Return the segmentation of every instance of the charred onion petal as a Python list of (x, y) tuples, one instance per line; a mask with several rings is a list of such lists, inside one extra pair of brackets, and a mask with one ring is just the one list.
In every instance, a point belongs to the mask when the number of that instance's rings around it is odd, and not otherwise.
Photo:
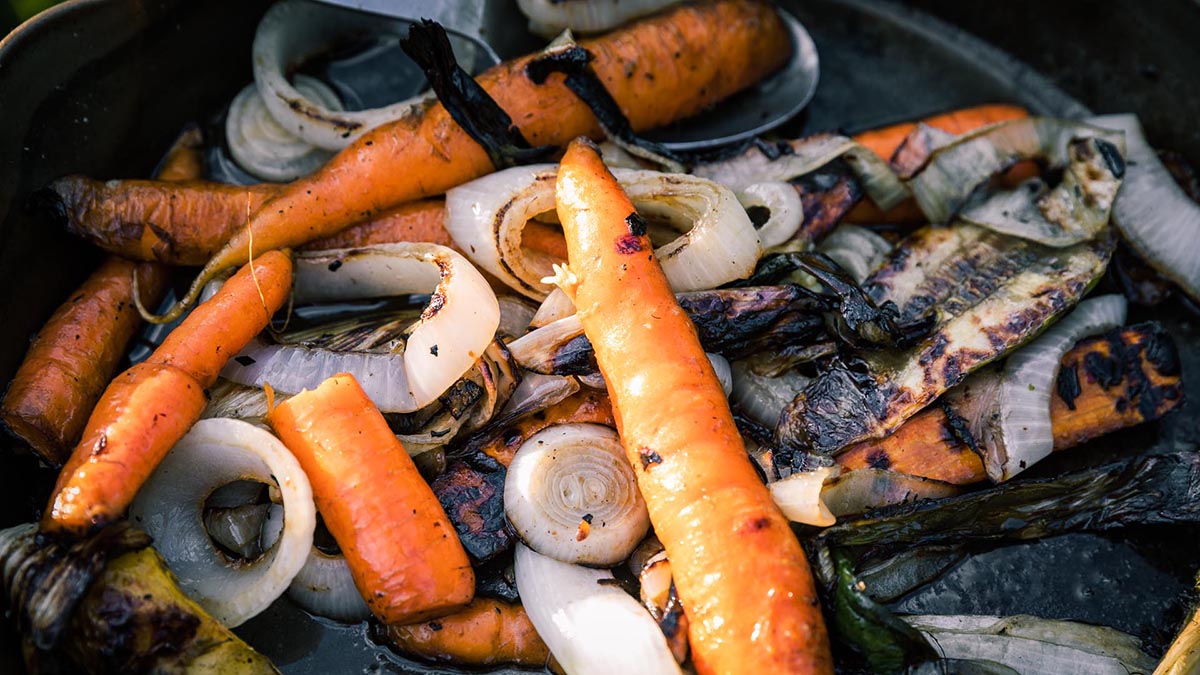
[(1048, 322), (1071, 307), (1103, 274), (1112, 250), (1112, 241), (1105, 237), (1059, 250), (967, 225), (926, 228), (913, 233), (862, 286), (877, 304), (893, 301), (899, 309), (899, 322), (911, 323), (933, 313), (937, 323), (930, 334), (906, 351), (875, 350), (825, 369), (785, 411), (776, 432), (779, 445), (828, 454), (860, 440), (883, 436), (973, 372), (1036, 335)]
[[(243, 89), (231, 103), (226, 117), (225, 132), (230, 153), (239, 166), (258, 178), (278, 182), (287, 182), (309, 174), (324, 165), (333, 154), (312, 145), (283, 128), (269, 113), (257, 88), (252, 84)], [(340, 111), (341, 105), (333, 91), (319, 81), (299, 74), (296, 78), (295, 88), (300, 95), (316, 100), (325, 107)]]
[[(1022, 160), (1037, 159), (1052, 167), (1066, 167), (1069, 163), (1068, 147), (1073, 139), (1097, 138), (1123, 152), (1124, 144), (1121, 134), (1078, 122), (1053, 118), (1031, 117), (990, 125), (963, 135), (933, 151), (923, 168), (908, 181), (907, 185), (922, 212), (935, 224), (944, 224), (967, 205), (976, 190), (993, 176)], [(1115, 164), (1108, 168), (1108, 173), (1119, 179), (1120, 172)], [(1109, 185), (1104, 189), (1116, 190), (1115, 186)]]
[(529, 325), (530, 330), (537, 329), (559, 319), (575, 314), (576, 308), (570, 297), (560, 288), (555, 287), (539, 306)]
[[(804, 221), (804, 209), (802, 199), (793, 186), (785, 182), (776, 181), (752, 184), (736, 192), (738, 200), (751, 216), (757, 230), (762, 246), (768, 248), (780, 245), (792, 239)], [(758, 210), (765, 211), (766, 219), (762, 224), (754, 220), (754, 215)]]
[(822, 487), (836, 470), (835, 466), (823, 466), (812, 470), (795, 472), (783, 479), (769, 483), (768, 488), (772, 498), (781, 511), (790, 521), (820, 527), (827, 527), (835, 523), (835, 517), (822, 499)]
[(894, 248), (888, 241), (868, 228), (850, 224), (841, 224), (818, 245), (818, 251), (832, 259), (850, 275), (856, 283), (862, 284)]
[(530, 620), (565, 671), (573, 675), (606, 675), (610, 673), (679, 674), (680, 670), (657, 623), (635, 599), (613, 583), (613, 573), (561, 562), (535, 552), (522, 544), (517, 544), (515, 566), (518, 589)]
[(530, 31), (549, 39), (566, 29), (586, 34), (606, 31), (628, 21), (654, 12), (680, 0), (623, 0), (617, 3), (606, 0), (592, 0), (565, 2), (558, 0), (518, 0), (517, 5), (529, 20)]
[[(178, 578), (181, 588), (222, 623), (233, 628), (256, 615), (283, 593), (306, 561), (317, 520), (309, 481), (295, 458), (277, 438), (264, 429), (239, 420), (211, 419), (198, 422), (164, 459), (140, 491), (130, 509), (130, 518), (155, 538), (156, 547)], [(217, 548), (204, 526), (204, 501), (216, 488), (233, 482), (249, 480), (274, 485), (280, 490), (286, 516), (279, 542), (253, 561), (233, 561)]]
[(289, 585), (286, 595), (307, 612), (342, 622), (352, 623), (364, 620), (371, 616), (370, 611), (354, 583), (347, 563), (343, 555), (326, 553), (313, 546), (303, 566)]
[(505, 511), (510, 524), (525, 544), (542, 554), (563, 562), (593, 566), (612, 566), (627, 558), (649, 529), (649, 516), (617, 433), (609, 427), (593, 424), (560, 424), (540, 431), (525, 441), (509, 464), (504, 493)]
[(499, 169), (541, 161), (558, 151), (554, 146), (531, 147), (511, 118), (471, 76), (458, 65), (449, 40), (443, 27), (434, 21), (426, 19), (411, 25), (408, 35), (400, 43), (407, 55), (420, 66), (439, 100), (454, 121), (486, 151), (495, 168)]
[(894, 471), (867, 467), (844, 472), (826, 482), (821, 495), (825, 505), (834, 516), (839, 517), (863, 513), (874, 509), (928, 499), (939, 499), (960, 494), (962, 489), (946, 482), (901, 473)]
[(96, 577), (101, 573), (108, 561), (150, 545), (150, 538), (124, 521), (120, 521), (81, 541), (61, 541), (39, 537), (36, 523), (19, 525), (0, 532), (0, 579), (8, 607), (22, 633), (30, 638), (37, 649), (50, 651), (59, 644), (77, 606)]
[(1080, 531), (1100, 531), (1127, 526), (1200, 521), (1200, 500), (1194, 499), (1200, 487), (1200, 455), (1188, 452), (1140, 457), (1044, 479), (1014, 482), (962, 496), (889, 508), (857, 520), (844, 520), (818, 535), (816, 539), (835, 547), (872, 547), (873, 557), (920, 546), (1006, 540), (1027, 540)]
[(358, 34), (402, 36), (404, 23), (382, 19), (376, 15), (299, 0), (290, 0), (272, 5), (257, 27), (252, 50), (255, 83), (271, 115), (284, 130), (310, 144), (328, 151), (339, 151), (369, 129), (420, 111), (427, 105), (427, 97), (423, 96), (381, 108), (354, 112), (346, 111), (324, 96), (313, 96), (301, 86), (299, 76), (296, 87), (288, 82), (287, 75), (306, 58), (348, 36)]
[(286, 393), (316, 387), (324, 378), (340, 372), (354, 373), (368, 395), (384, 412), (413, 412), (437, 400), (476, 363), (493, 339), (499, 323), (499, 305), (487, 282), (461, 255), (446, 247), (423, 243), (381, 244), (361, 249), (345, 249), (299, 253), (296, 257), (296, 282), (294, 296), (297, 303), (368, 298), (432, 292), (430, 301), (402, 351), (388, 354), (368, 353), (338, 353), (301, 347), (252, 344), (247, 351), (231, 360), (221, 375), (239, 383), (258, 386), (267, 383)]
[(1065, 621), (1049, 620), (1031, 616), (949, 616), (928, 615), (902, 617), (904, 621), (928, 636), (938, 652), (948, 658), (999, 663), (1012, 668), (1023, 675), (1126, 675), (1137, 672), (1148, 673), (1155, 667), (1155, 661), (1141, 650), (1139, 640), (1112, 628)]
[(1123, 237), (1139, 255), (1158, 271), (1176, 283), (1193, 299), (1200, 299), (1200, 207), (1179, 187), (1146, 139), (1138, 117), (1130, 114), (1091, 118), (1089, 122), (1105, 128), (1121, 130), (1125, 133), (1127, 174), (1113, 210), (1113, 220)]
[(1086, 138), (1069, 141), (1067, 149), (1068, 163), (1058, 185), (1050, 189), (1038, 179), (1031, 180), (1013, 190), (1003, 191), (993, 195), (981, 203), (967, 206), (958, 216), (961, 220), (1050, 246), (1061, 247), (1081, 242), (1096, 236), (1108, 226), (1109, 217), (1125, 170), (1125, 162), (1116, 146), (1104, 139)]
[(995, 410), (984, 416), (985, 424), (974, 433), (984, 444), (983, 460), (989, 477), (996, 482), (1006, 481), (1049, 455), (1054, 445), (1050, 414), (1050, 403), (1062, 357), (1080, 339), (1101, 333), (1125, 324), (1128, 303), (1122, 295), (1112, 294), (1088, 299), (1079, 303), (1074, 310), (1035, 339), (1011, 355), (1005, 364)]

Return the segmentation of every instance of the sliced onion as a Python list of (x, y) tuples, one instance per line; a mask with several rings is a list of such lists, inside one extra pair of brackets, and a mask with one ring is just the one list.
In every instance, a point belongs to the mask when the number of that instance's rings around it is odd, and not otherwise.
[(313, 546), (310, 550), (307, 559), (287, 590), (288, 597), (303, 609), (313, 614), (342, 622), (351, 623), (361, 621), (370, 617), (370, 611), (355, 585), (344, 556), (325, 553)]
[(228, 363), (221, 375), (239, 383), (258, 386), (268, 383), (281, 391), (297, 391), (318, 386), (326, 377), (339, 372), (352, 372), (376, 405), (384, 412), (412, 412), (432, 403), (473, 366), (491, 342), (499, 324), (499, 303), (485, 279), (462, 256), (448, 248), (434, 244), (398, 243), (363, 248), (299, 253), (296, 257), (295, 301), (299, 303), (433, 292), (429, 304), (400, 354), (354, 353), (254, 343)]
[(530, 328), (535, 329), (540, 328), (552, 322), (575, 314), (576, 308), (570, 297), (560, 288), (555, 287), (542, 302), (530, 323)]
[(504, 294), (497, 297), (500, 313), (498, 334), (508, 339), (512, 339), (522, 336), (529, 328), (536, 312), (527, 301), (517, 296), (509, 294)]
[[(308, 479), (286, 447), (268, 431), (239, 420), (213, 419), (199, 421), (165, 458), (139, 492), (130, 509), (130, 518), (155, 539), (155, 546), (178, 579), (182, 589), (223, 624), (234, 627), (255, 616), (279, 597), (302, 567), (312, 543), (316, 514)], [(218, 549), (206, 530), (203, 515), (206, 497), (222, 485), (246, 479), (278, 486), (286, 516), (279, 542), (254, 561), (232, 561)]]
[(744, 361), (736, 361), (731, 364), (732, 391), (730, 397), (750, 418), (772, 429), (778, 424), (780, 413), (807, 386), (811, 379), (792, 370), (775, 377), (767, 377), (755, 373), (752, 367)]
[(835, 524), (836, 518), (822, 499), (822, 488), (826, 480), (833, 476), (836, 470), (835, 466), (826, 466), (796, 473), (767, 485), (772, 498), (785, 516), (791, 521), (821, 527), (827, 527)]
[(842, 473), (824, 485), (822, 499), (832, 514), (838, 517), (863, 513), (872, 509), (926, 499), (938, 499), (957, 495), (961, 492), (960, 488), (945, 482), (886, 470), (867, 467)]
[[(307, 175), (324, 165), (333, 154), (329, 151), (312, 145), (283, 128), (269, 113), (256, 87), (252, 84), (246, 87), (234, 98), (227, 113), (225, 131), (230, 153), (239, 166), (255, 176), (268, 181), (285, 182)], [(298, 74), (294, 88), (303, 96), (316, 101), (325, 108), (341, 110), (341, 104), (334, 92), (318, 80)]]
[(709, 360), (727, 398), (732, 394), (733, 386), (732, 376), (730, 363), (724, 357), (719, 354), (711, 353), (705, 353)]
[[(674, 290), (679, 291), (709, 289), (750, 275), (762, 249), (750, 220), (729, 190), (710, 181), (692, 176), (615, 168), (613, 172), (640, 214), (663, 221), (685, 234), (654, 250)], [(563, 261), (521, 247), (521, 233), (528, 220), (555, 208), (554, 190), (556, 171), (555, 165), (529, 165), (496, 172), (447, 191), (447, 229), (461, 250), (465, 250), (474, 262), (518, 292), (535, 299), (544, 299), (554, 288), (543, 280), (553, 274), (552, 265)]]
[(1113, 220), (1124, 238), (1152, 267), (1176, 283), (1193, 299), (1200, 300), (1200, 207), (1187, 196), (1174, 180), (1146, 139), (1136, 114), (1096, 116), (1087, 121), (1100, 127), (1123, 131), (1125, 135), (1127, 172), (1113, 211)]
[(228, 418), (252, 421), (261, 421), (268, 412), (268, 401), (265, 391), (260, 387), (243, 385), (221, 378), (210, 390), (210, 399), (208, 405), (202, 414), (202, 419), (215, 418)]
[(546, 375), (532, 372), (526, 372), (507, 403), (496, 417), (496, 420), (514, 420), (545, 409), (558, 403), (579, 391), (580, 385), (576, 378), (569, 376)]
[(1020, 160), (1039, 159), (1051, 166), (1064, 167), (1069, 164), (1068, 147), (1073, 139), (1100, 138), (1122, 150), (1124, 145), (1120, 134), (1077, 122), (1052, 118), (1032, 117), (991, 125), (961, 136), (932, 152), (923, 168), (907, 184), (921, 211), (934, 223), (946, 223), (965, 206), (979, 186)]
[(616, 432), (608, 427), (594, 424), (563, 424), (546, 428), (527, 439), (513, 457), (505, 480), (504, 505), (508, 520), (522, 541), (541, 554), (566, 562), (609, 567), (627, 558), (649, 530), (649, 518), (633, 472)]
[(748, 211), (755, 207), (765, 208), (768, 212), (768, 220), (756, 229), (763, 248), (770, 248), (784, 243), (791, 239), (799, 229), (804, 219), (803, 203), (796, 188), (787, 182), (776, 181), (752, 184), (736, 193), (739, 201)]
[(509, 348), (515, 360), (525, 369), (542, 374), (553, 374), (554, 370), (553, 355), (558, 353), (559, 347), (584, 334), (581, 321), (575, 313), (541, 327), (512, 342)]
[(303, 0), (286, 0), (272, 5), (258, 25), (252, 49), (254, 78), (262, 99), (271, 115), (284, 130), (316, 147), (331, 151), (341, 150), (367, 130), (409, 115), (419, 114), (429, 103), (426, 95), (381, 108), (352, 112), (330, 107), (323, 101), (314, 101), (288, 82), (286, 74), (307, 57), (349, 35), (364, 34), (405, 36), (407, 23), (389, 20), (376, 15)]
[(893, 247), (888, 241), (870, 229), (852, 224), (841, 224), (821, 242), (816, 249), (831, 258), (846, 270), (860, 284), (876, 269), (887, 255), (892, 251)]
[(529, 19), (530, 31), (547, 38), (553, 37), (565, 29), (585, 34), (605, 32), (628, 21), (650, 14), (682, 0), (571, 0), (567, 2), (560, 0), (517, 0), (518, 7)]
[(677, 675), (681, 672), (658, 625), (638, 601), (613, 584), (614, 578), (611, 572), (568, 564), (540, 554), (518, 542), (515, 552), (515, 576), (524, 608), (537, 631), (564, 670), (571, 675), (608, 675), (612, 673), (666, 674)]
[(1122, 325), (1126, 320), (1127, 302), (1123, 296), (1114, 294), (1084, 300), (1070, 313), (1031, 342), (1010, 355), (1005, 365), (998, 397), (999, 414), (991, 416), (994, 421), (983, 428), (984, 462), (990, 479), (997, 482), (1006, 481), (1050, 454), (1053, 449), (1053, 436), (1050, 415), (1050, 400), (1063, 355), (1081, 339)]

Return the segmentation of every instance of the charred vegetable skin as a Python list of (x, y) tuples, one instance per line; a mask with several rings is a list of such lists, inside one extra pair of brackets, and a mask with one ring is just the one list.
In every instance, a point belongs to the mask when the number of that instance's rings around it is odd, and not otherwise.
[[(1051, 406), (1055, 451), (1070, 448), (1114, 431), (1157, 419), (1179, 406), (1183, 400), (1180, 366), (1175, 345), (1169, 334), (1157, 323), (1144, 323), (1081, 342), (1064, 356)], [(951, 395), (908, 420), (890, 436), (853, 445), (837, 456), (836, 461), (847, 469), (872, 468), (887, 469), (960, 485), (983, 481), (987, 478), (976, 442), (956, 404), (960, 395), (970, 395), (972, 379), (968, 379), (963, 392)]]
[(274, 666), (181, 592), (162, 558), (150, 547), (146, 535), (121, 522), (79, 542), (40, 541), (32, 524), (0, 532), (0, 567), (8, 601), (26, 638), (26, 658), (30, 673), (54, 667), (64, 655), (90, 673), (199, 672), (218, 674), (241, 674), (278, 673)]

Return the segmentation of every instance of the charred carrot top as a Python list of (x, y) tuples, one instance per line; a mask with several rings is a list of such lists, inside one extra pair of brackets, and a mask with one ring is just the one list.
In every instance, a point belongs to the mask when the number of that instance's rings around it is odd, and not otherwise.
[(452, 613), (473, 600), (474, 575), (460, 541), (435, 496), (375, 406), (350, 374), (339, 374), (327, 380), (314, 390), (303, 392), (278, 405), (268, 416), (268, 421), (300, 463), (311, 483), (315, 500), (324, 522), (344, 553), (356, 585), (372, 612), (384, 623), (408, 624)]
[[(919, 122), (955, 135), (960, 135), (987, 125), (1028, 116), (1028, 111), (1018, 106), (999, 104), (990, 104), (961, 109), (924, 118)], [(910, 121), (856, 134), (853, 138), (885, 160), (891, 160), (901, 146), (917, 127), (918, 121)], [(846, 217), (846, 222), (859, 223), (874, 223), (887, 222), (916, 223), (923, 221), (923, 216), (912, 200), (907, 200), (885, 213), (881, 211), (869, 200), (862, 200)]]
[[(1103, 435), (1163, 416), (1183, 401), (1178, 362), (1168, 336), (1158, 326), (1142, 324), (1081, 342), (1062, 357), (1061, 385), (1050, 401), (1055, 451), (1067, 449)], [(969, 446), (954, 410), (935, 405), (910, 419), (891, 436), (854, 445), (836, 458), (839, 464), (849, 469), (868, 467), (888, 469), (961, 485), (979, 482), (987, 478), (981, 459)], [(1089, 372), (1088, 364), (1104, 364), (1105, 371)]]
[(489, 666), (505, 664), (533, 667), (543, 667), (549, 658), (549, 650), (538, 635), (521, 604), (514, 604), (487, 598), (478, 598), (456, 613), (432, 621), (408, 625), (390, 625), (385, 628), (386, 640), (400, 652), (428, 660), (466, 666)]
[[(108, 259), (54, 313), (33, 342), (5, 395), (1, 410), (6, 427), (22, 439), (46, 462), (55, 466), (63, 464), (81, 435), (93, 408), (111, 379), (129, 343), (142, 323), (133, 302), (132, 273), (137, 264), (113, 257)], [(141, 264), (138, 269), (143, 302), (158, 303), (166, 284), (166, 271), (153, 264)]]
[[(240, 230), (207, 264), (185, 302), (194, 301), (205, 282), (223, 270), (246, 261), (248, 253), (298, 245), (328, 235), (399, 203), (437, 194), (495, 169), (486, 151), (463, 130), (440, 104), (433, 104), (421, 114), (409, 116), (367, 132), (329, 161), (320, 171), (288, 185), (255, 214), (246, 230)], [(781, 65), (791, 49), (786, 29), (772, 7), (762, 0), (710, 0), (682, 5), (580, 44), (594, 56), (591, 66), (637, 131), (656, 127), (687, 116), (753, 83)], [(508, 115), (531, 145), (563, 145), (578, 135), (599, 135), (601, 131), (592, 111), (563, 84), (563, 76), (554, 74), (542, 85), (535, 84), (525, 70), (532, 57), (524, 57), (495, 66), (478, 77), (478, 82)], [(164, 322), (173, 315), (153, 319)]]
[(213, 298), (199, 306), (146, 361), (129, 369), (108, 386), (89, 419), (82, 438), (60, 474), (52, 499), (42, 521), (42, 531), (84, 534), (121, 517), (131, 500), (164, 456), (200, 416), (208, 401), (204, 390), (213, 384), (223, 365), (266, 326), (272, 314), (280, 308), (290, 291), (292, 266), (289, 255), (278, 251), (263, 255), (234, 275)]
[(630, 202), (591, 143), (581, 138), (570, 145), (557, 173), (557, 211), (567, 239), (570, 269), (577, 281), (565, 280), (610, 391), (617, 426), (647, 504), (654, 529), (669, 554), (678, 590), (690, 621), (690, 639), (698, 673), (832, 673), (831, 658), (816, 591), (802, 549), (749, 461), (722, 390), (691, 323), (675, 299)]

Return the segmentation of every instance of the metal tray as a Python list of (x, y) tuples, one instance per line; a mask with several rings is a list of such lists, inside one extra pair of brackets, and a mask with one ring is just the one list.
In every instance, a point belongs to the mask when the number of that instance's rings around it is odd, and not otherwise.
[[(57, 175), (75, 171), (101, 177), (145, 176), (181, 125), (217, 111), (249, 78), (249, 43), (266, 2), (159, 0), (73, 0), (25, 25), (0, 43), (0, 289), (0, 314), (7, 324), (0, 334), (0, 382), (12, 376), (30, 336), (100, 257), (81, 243), (30, 218), (21, 207), (24, 196)], [(984, 42), (912, 6), (927, 6), (984, 29), (992, 25), (987, 16), (941, 0), (917, 0), (908, 6), (883, 0), (789, 0), (782, 2), (809, 28), (822, 58), (821, 85), (810, 107), (780, 131), (789, 136), (835, 128), (853, 131), (964, 105), (988, 102), (1017, 102), (1042, 115), (1085, 115), (1088, 108), (1034, 70)], [(1112, 536), (1071, 535), (979, 553), (940, 580), (896, 602), (902, 610), (947, 613), (1026, 613), (1109, 624), (1144, 638), (1151, 653), (1160, 653), (1182, 616), (1200, 556), (1200, 529), (1131, 529)], [(455, 673), (408, 662), (369, 642), (365, 626), (346, 627), (311, 617), (284, 600), (237, 631), (287, 673)], [(1030, 473), (1049, 474), (1067, 467), (1158, 448), (1193, 447), (1198, 437), (1192, 402), (1166, 420), (1115, 434), (1042, 464)], [(37, 517), (54, 477), (27, 456), (5, 452), (0, 478), (0, 528)], [(1161, 109), (1164, 92), (1150, 90), (1157, 80), (1134, 77), (1128, 100), (1105, 90), (1095, 97), (1105, 110), (1132, 109), (1146, 117), (1152, 140), (1165, 135), (1196, 157), (1195, 136), (1182, 120)], [(1191, 311), (1174, 304), (1154, 312), (1138, 311), (1131, 319), (1157, 318), (1166, 322), (1182, 351), (1189, 401), (1200, 395), (1196, 321)], [(1049, 44), (1042, 57), (1073, 36), (1092, 31), (1090, 23), (1072, 34), (1053, 21), (1023, 20), (1019, 13), (1039, 6), (1023, 0), (997, 15), (998, 35), (1019, 46), (1018, 26), (1026, 26), (1035, 44)], [(1058, 68), (1053, 76), (1079, 90), (1119, 69), (1120, 57), (1105, 51), (1098, 67), (1077, 77)], [(12, 626), (0, 620), (0, 672), (20, 672)], [(1098, 50), (1123, 27), (1110, 16), (1105, 30), (1087, 44), (1069, 45), (1071, 50)], [(1175, 5), (1149, 13), (1167, 22)], [(1145, 21), (1129, 28), (1131, 36), (1148, 30)], [(1096, 3), (1073, 1), (1064, 5), (1090, 7)], [(1194, 108), (1195, 95), (1180, 99)]]

